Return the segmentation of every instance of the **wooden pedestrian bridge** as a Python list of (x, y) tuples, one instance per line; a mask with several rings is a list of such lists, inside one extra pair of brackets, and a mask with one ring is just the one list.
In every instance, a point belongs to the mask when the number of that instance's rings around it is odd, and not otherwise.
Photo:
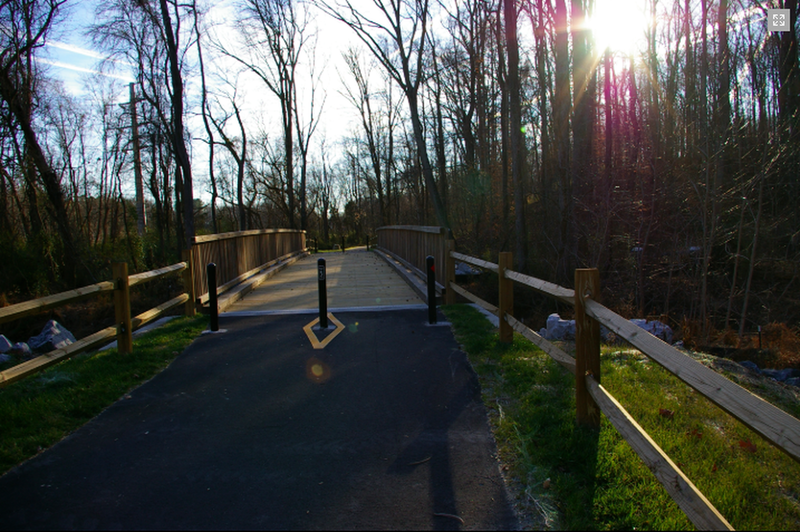
[[(0, 324), (103, 292), (114, 291), (116, 325), (0, 373), (1, 387), (83, 351), (95, 348), (117, 337), (120, 352), (131, 352), (131, 332), (177, 307), (192, 315), (210, 304), (207, 264), (216, 264), (218, 309), (225, 316), (317, 312), (319, 308), (317, 258), (325, 258), (327, 270), (328, 309), (334, 312), (419, 308), (422, 321), (428, 298), (424, 278), (428, 276), (427, 256), (434, 257), (435, 301), (451, 304), (463, 297), (498, 317), (500, 341), (511, 342), (514, 331), (528, 339), (575, 375), (577, 422), (599, 427), (602, 412), (638, 454), (693, 523), (700, 529), (732, 529), (727, 521), (600, 382), (600, 326), (603, 325), (792, 458), (800, 463), (800, 422), (600, 304), (599, 274), (596, 269), (576, 269), (573, 289), (513, 271), (511, 253), (500, 252), (497, 264), (459, 253), (444, 227), (390, 226), (377, 229), (376, 245), (329, 253), (312, 254), (304, 231), (276, 229), (198, 236), (182, 262), (156, 270), (128, 276), (126, 264), (115, 264), (112, 280), (0, 309)], [(574, 357), (535, 333), (512, 315), (515, 282), (576, 308), (576, 346)], [(186, 292), (134, 318), (130, 314), (129, 289), (142, 282), (181, 273)], [(487, 303), (455, 283), (456, 260), (498, 274), (498, 306)]]

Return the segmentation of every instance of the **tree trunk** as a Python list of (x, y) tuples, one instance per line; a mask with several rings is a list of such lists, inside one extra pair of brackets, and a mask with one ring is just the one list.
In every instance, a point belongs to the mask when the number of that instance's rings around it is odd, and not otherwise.
[[(573, 73), (574, 83), (573, 140), (574, 160), (573, 169), (573, 195), (578, 199), (588, 203), (590, 200), (594, 183), (590, 178), (593, 157), (592, 148), (592, 136), (594, 124), (594, 97), (592, 89), (592, 58), (590, 52), (590, 34), (588, 29), (584, 28), (585, 14), (583, 0), (572, 0), (572, 19), (571, 24), (573, 40)], [(573, 223), (589, 223), (585, 216), (579, 218), (575, 216)], [(573, 242), (575, 256), (580, 256), (580, 248)]]
[(195, 235), (194, 222), (193, 182), (192, 178), (191, 165), (184, 137), (183, 112), (183, 83), (180, 68), (179, 52), (168, 7), (167, 0), (160, 0), (161, 11), (167, 42), (172, 88), (172, 115), (173, 121), (172, 142), (176, 157), (176, 161), (182, 170), (183, 191), (182, 192), (184, 236), (182, 249), (191, 249), (192, 240)]
[(567, 18), (567, 11), (565, 0), (556, 0), (555, 23), (556, 34), (555, 39), (555, 94), (553, 126), (556, 152), (556, 173), (558, 177), (558, 191), (559, 231), (555, 238), (558, 255), (557, 275), (564, 280), (569, 280), (572, 276), (571, 270), (573, 262), (568, 249), (572, 240), (573, 194), (571, 182), (570, 145), (570, 123), (571, 107)]
[(517, 36), (517, 14), (515, 0), (504, 0), (504, 11), (506, 40), (508, 49), (508, 75), (506, 86), (509, 97), (510, 117), (510, 134), (512, 173), (512, 178), (514, 189), (515, 219), (515, 258), (518, 271), (523, 272), (527, 271), (527, 233), (525, 221), (525, 200), (523, 192), (522, 174), (526, 150), (522, 131), (521, 114), (521, 102), (519, 72), (519, 50)]
[(744, 299), (740, 321), (739, 334), (740, 339), (743, 337), (746, 326), (747, 313), (752, 279), (756, 262), (756, 257), (762, 210), (763, 200), (763, 192), (765, 176), (762, 174), (760, 179), (758, 204), (753, 237), (748, 275), (745, 288)]
[(210, 205), (212, 232), (214, 234), (218, 233), (218, 229), (216, 207), (216, 203), (218, 196), (218, 192), (214, 168), (214, 158), (215, 152), (214, 137), (209, 123), (208, 95), (202, 51), (201, 40), (201, 33), (198, 27), (198, 12), (196, 4), (193, 6), (194, 20), (194, 28), (197, 41), (198, 59), (201, 77), (201, 114), (206, 132), (208, 136), (209, 156), (209, 178), (211, 186), (211, 198)]
[(72, 232), (67, 213), (63, 191), (58, 176), (51, 166), (40, 145), (37, 136), (32, 127), (30, 111), (23, 107), (18, 89), (10, 78), (7, 69), (0, 69), (0, 95), (7, 105), (14, 116), (23, 133), (27, 152), (32, 162), (38, 171), (53, 210), (58, 234), (64, 247), (64, 278), (70, 286), (76, 281), (77, 265), (80, 255), (72, 237)]
[(430, 162), (424, 137), (419, 113), (417, 97), (417, 90), (410, 86), (406, 92), (412, 124), (419, 160), (422, 166), (422, 171), (425, 182), (438, 224), (442, 227), (450, 229), (445, 208), (437, 189), (433, 174), (432, 167)]

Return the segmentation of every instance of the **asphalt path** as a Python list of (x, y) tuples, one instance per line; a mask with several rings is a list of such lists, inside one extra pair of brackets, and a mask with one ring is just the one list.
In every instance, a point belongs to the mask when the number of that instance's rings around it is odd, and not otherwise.
[(166, 370), (126, 396), (69, 437), (0, 478), (0, 529), (512, 529), (518, 527), (502, 480), (477, 378), (447, 325), (427, 326), (425, 310), (336, 314), (346, 328), (323, 349), (315, 350), (302, 329), (314, 316), (221, 317), (220, 326), (227, 332), (198, 337)]

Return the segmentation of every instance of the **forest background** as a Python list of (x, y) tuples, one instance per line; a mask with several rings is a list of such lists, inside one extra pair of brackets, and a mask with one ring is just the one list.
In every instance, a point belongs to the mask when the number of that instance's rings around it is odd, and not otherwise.
[[(83, 97), (76, 97), (48, 74), (38, 56), (75, 7), (69, 0), (7, 0), (0, 9), (0, 305), (108, 279), (111, 261), (126, 261), (134, 273), (176, 262), (195, 234), (278, 227), (303, 228), (323, 246), (336, 242), (361, 243), (381, 225), (441, 225), (451, 228), (459, 251), (493, 260), (501, 250), (513, 251), (516, 269), (569, 287), (574, 267), (600, 268), (604, 302), (628, 317), (662, 316), (703, 337), (722, 329), (734, 345), (768, 322), (799, 323), (800, 299), (797, 295), (800, 252), (800, 70), (797, 51), (799, 2), (787, 0), (646, 0), (642, 27), (627, 29), (590, 0), (378, 0), (362, 1), (238, 0), (225, 23), (215, 17), (212, 1), (111, 0), (98, 9), (88, 38), (107, 58), (97, 67), (108, 74), (123, 64), (133, 84), (105, 75), (90, 78)], [(355, 44), (343, 53), (338, 83), (331, 83), (317, 59), (319, 27), (351, 36)], [(336, 91), (351, 104), (349, 130), (331, 139), (319, 126), (328, 93)], [(789, 32), (768, 32), (767, 9), (789, 9)], [(625, 46), (612, 46), (598, 37), (628, 31), (638, 34)], [(242, 90), (244, 82), (268, 97), (255, 109)], [(539, 303), (538, 316), (553, 310), (552, 304)]]

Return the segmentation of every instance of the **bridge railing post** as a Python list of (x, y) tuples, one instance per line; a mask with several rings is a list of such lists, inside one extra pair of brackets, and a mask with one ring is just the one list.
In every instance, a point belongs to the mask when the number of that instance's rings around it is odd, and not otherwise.
[(513, 314), (513, 280), (509, 279), (505, 277), (505, 271), (512, 268), (512, 252), (501, 252), (499, 255), (498, 267), (499, 285), (499, 307), (498, 312), (499, 316), (499, 340), (504, 343), (511, 343), (513, 340), (513, 330), (511, 326), (505, 319), (506, 314)]

